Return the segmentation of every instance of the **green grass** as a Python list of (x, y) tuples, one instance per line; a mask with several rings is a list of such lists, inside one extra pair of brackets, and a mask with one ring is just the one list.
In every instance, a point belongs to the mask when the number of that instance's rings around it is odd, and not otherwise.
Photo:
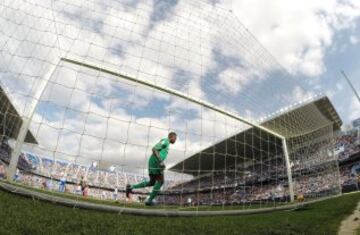
[(158, 217), (146, 217), (115, 214), (70, 208), (43, 202), (0, 191), (0, 234), (115, 234), (167, 234), (209, 234), (288, 234), (336, 234), (341, 221), (352, 212), (360, 198), (360, 193), (351, 194), (308, 205), (302, 210), (277, 212), (266, 214), (241, 216), (213, 217), (170, 218)]

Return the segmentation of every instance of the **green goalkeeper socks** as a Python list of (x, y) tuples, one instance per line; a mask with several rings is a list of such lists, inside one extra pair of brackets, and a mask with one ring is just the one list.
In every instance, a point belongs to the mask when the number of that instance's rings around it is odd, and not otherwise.
[(160, 190), (160, 189), (162, 185), (162, 183), (158, 181), (156, 181), (156, 182), (151, 193), (150, 194), (149, 199), (150, 203), (157, 195)]
[[(149, 201), (152, 201), (157, 195), (160, 190), (161, 186), (162, 188), (162, 183), (158, 181), (157, 180), (155, 184), (154, 184), (152, 192), (151, 192), (149, 197)], [(149, 186), (150, 181), (143, 181), (143, 182), (136, 184), (132, 186), (132, 189), (136, 189), (143, 188)]]
[(142, 182), (134, 185), (133, 184), (132, 189), (137, 189), (147, 187), (149, 185), (149, 181), (146, 181), (146, 180)]

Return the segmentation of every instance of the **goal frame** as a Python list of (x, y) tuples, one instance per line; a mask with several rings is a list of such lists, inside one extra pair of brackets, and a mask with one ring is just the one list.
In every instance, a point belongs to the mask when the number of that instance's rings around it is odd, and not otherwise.
[(140, 78), (135, 78), (127, 74), (121, 73), (102, 65), (97, 65), (89, 61), (83, 60), (85, 59), (79, 60), (74, 58), (68, 57), (61, 57), (57, 59), (56, 63), (52, 63), (49, 71), (44, 76), (40, 85), (31, 102), (28, 115), (23, 117), (23, 121), (17, 137), (15, 146), (12, 152), (9, 167), (7, 174), (9, 180), (13, 182), (16, 171), (17, 165), (21, 152), (22, 146), (39, 103), (54, 73), (62, 61), (63, 62), (76, 65), (108, 74), (116, 77), (120, 79), (126, 80), (146, 86), (174, 96), (176, 96), (214, 111), (254, 127), (271, 134), (281, 139), (282, 143), (284, 158), (285, 158), (288, 181), (290, 200), (292, 203), (294, 200), (294, 195), (292, 175), (290, 160), (285, 136), (275, 132), (252, 121), (238, 115), (238, 114), (231, 112), (225, 110), (212, 104), (197, 98), (192, 97), (176, 90), (147, 81)]

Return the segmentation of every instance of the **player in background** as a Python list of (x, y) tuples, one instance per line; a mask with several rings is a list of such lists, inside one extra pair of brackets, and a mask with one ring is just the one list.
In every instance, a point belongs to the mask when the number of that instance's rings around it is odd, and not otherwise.
[(160, 140), (152, 149), (152, 154), (149, 160), (148, 165), (149, 179), (137, 184), (133, 185), (126, 185), (126, 197), (130, 199), (130, 193), (132, 193), (132, 190), (142, 188), (149, 187), (153, 186), (153, 189), (149, 196), (148, 200), (145, 201), (145, 205), (149, 206), (153, 205), (153, 200), (157, 195), (164, 182), (164, 174), (165, 166), (164, 162), (167, 157), (169, 149), (169, 145), (175, 143), (178, 135), (174, 132), (169, 132), (168, 137)]
[(59, 182), (59, 191), (65, 193), (66, 189), (66, 176), (63, 172), (61, 175), (61, 178)]
[(113, 198), (116, 202), (117, 201), (118, 193), (118, 189), (116, 186), (113, 193)]
[(81, 176), (80, 184), (81, 188), (82, 195), (85, 197), (87, 196), (87, 183), (84, 177), (85, 176)]

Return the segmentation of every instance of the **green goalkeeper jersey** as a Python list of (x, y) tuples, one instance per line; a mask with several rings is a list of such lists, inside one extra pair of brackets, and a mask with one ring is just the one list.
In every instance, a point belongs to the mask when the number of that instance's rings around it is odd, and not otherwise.
[[(160, 158), (164, 161), (167, 157), (170, 143), (168, 138), (163, 138), (165, 139), (161, 139), (154, 147), (155, 149), (159, 151)], [(154, 154), (152, 154), (149, 160), (149, 174), (153, 174), (155, 175), (162, 174), (164, 169), (159, 166), (159, 162), (157, 158)]]

